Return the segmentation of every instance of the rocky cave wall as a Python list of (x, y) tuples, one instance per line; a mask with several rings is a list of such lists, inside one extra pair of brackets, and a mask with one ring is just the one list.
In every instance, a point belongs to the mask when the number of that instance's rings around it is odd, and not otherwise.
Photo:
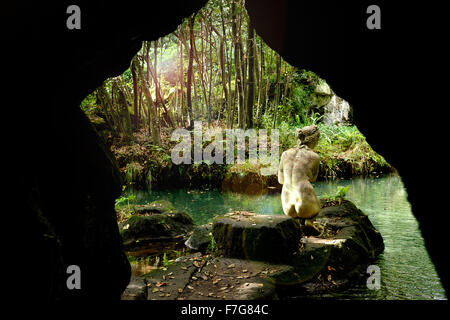
[[(120, 195), (122, 183), (115, 160), (104, 145), (79, 106), (83, 98), (101, 84), (106, 78), (119, 75), (128, 67), (132, 58), (140, 48), (142, 40), (155, 40), (175, 30), (182, 20), (203, 6), (207, 0), (131, 1), (117, 3), (109, 1), (76, 1), (82, 12), (82, 30), (67, 30), (66, 25), (68, 1), (39, 3), (30, 1), (6, 3), (1, 19), (6, 56), (2, 58), (2, 69), (8, 80), (3, 106), (6, 113), (3, 118), (13, 123), (13, 127), (3, 127), (8, 146), (4, 146), (11, 156), (5, 157), (8, 167), (6, 180), (17, 205), (13, 219), (20, 224), (14, 228), (11, 245), (12, 271), (20, 277), (13, 287), (20, 291), (32, 284), (34, 291), (33, 298), (69, 299), (78, 298), (101, 299), (118, 298), (130, 279), (130, 266), (123, 252), (114, 209), (114, 200)], [(66, 286), (66, 268), (73, 264), (81, 268), (81, 290), (68, 290)], [(28, 260), (25, 264), (16, 262), (20, 258)]]

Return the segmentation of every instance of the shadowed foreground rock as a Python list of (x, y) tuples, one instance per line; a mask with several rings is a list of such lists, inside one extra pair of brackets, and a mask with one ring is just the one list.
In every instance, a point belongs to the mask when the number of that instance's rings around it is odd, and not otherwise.
[(174, 242), (179, 242), (185, 239), (194, 228), (194, 222), (186, 213), (182, 212), (176, 211), (170, 202), (166, 201), (165, 202), (157, 201), (147, 205), (141, 206), (136, 209), (133, 216), (120, 224), (121, 234), (125, 250), (131, 251), (151, 249), (156, 246), (159, 251), (161, 244)]
[(140, 277), (134, 278), (121, 299), (163, 299), (167, 300), (180, 299), (240, 299), (247, 300), (270, 299), (282, 299), (335, 292), (349, 286), (367, 276), (366, 267), (384, 248), (383, 240), (380, 234), (373, 226), (367, 216), (352, 203), (344, 200), (338, 203), (325, 203), (314, 222), (319, 229), (323, 230), (319, 236), (308, 236), (310, 230), (300, 225), (298, 220), (282, 215), (278, 216), (258, 215), (242, 212), (215, 217), (213, 225), (213, 233), (217, 248), (214, 255), (203, 255), (199, 253), (181, 258), (166, 268), (160, 268)]

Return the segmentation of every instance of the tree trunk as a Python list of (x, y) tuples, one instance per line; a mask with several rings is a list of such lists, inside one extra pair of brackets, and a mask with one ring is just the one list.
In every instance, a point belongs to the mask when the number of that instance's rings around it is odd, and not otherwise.
[(128, 102), (124, 90), (118, 80), (113, 80), (113, 91), (117, 92), (118, 97), (117, 101), (120, 112), (120, 123), (122, 128), (122, 132), (124, 139), (128, 141), (132, 140), (132, 135), (131, 120), (128, 108)]
[(256, 124), (259, 128), (261, 125), (261, 116), (264, 111), (263, 106), (265, 102), (265, 87), (263, 87), (263, 78), (265, 67), (264, 48), (263, 50), (264, 45), (262, 41), (260, 41), (260, 70), (258, 80), (258, 100), (257, 105), (256, 120)]
[[(182, 120), (183, 126), (185, 125), (184, 120), (185, 122), (185, 116), (184, 118), (185, 113), (184, 96), (184, 69), (183, 50), (182, 41), (180, 38), (180, 79), (181, 99), (181, 106)], [(184, 36), (181, 29), (180, 30), (180, 35), (183, 36)]]
[(236, 11), (236, 3), (240, 0), (234, 0), (232, 3), (232, 31), (234, 47), (235, 70), (236, 74), (235, 78), (236, 80), (236, 85), (237, 89), (235, 93), (237, 95), (238, 107), (238, 127), (243, 129), (245, 120), (244, 117), (244, 98), (243, 79), (241, 59), (241, 49), (240, 45), (241, 43), (240, 39), (240, 34), (238, 34), (237, 18)]
[(281, 63), (281, 57), (277, 52), (276, 54), (277, 58), (276, 67), (276, 87), (275, 98), (273, 104), (274, 111), (273, 124), (273, 128), (276, 128), (277, 124), (277, 113), (279, 101), (280, 91), (280, 83)]
[(213, 73), (213, 59), (212, 48), (213, 50), (212, 41), (212, 21), (210, 18), (209, 24), (210, 28), (209, 29), (209, 40), (210, 50), (209, 54), (210, 64), (209, 87), (208, 98), (208, 102), (207, 106), (208, 110), (208, 123), (210, 126), (211, 122), (212, 113), (211, 106), (211, 101)]
[(189, 21), (190, 46), (189, 53), (189, 58), (187, 76), (187, 104), (188, 108), (189, 124), (189, 129), (193, 129), (194, 125), (194, 123), (192, 111), (191, 90), (192, 82), (193, 60), (194, 50), (194, 38), (193, 25), (195, 20), (195, 16), (192, 16)]
[(136, 62), (136, 58), (135, 57), (132, 61), (130, 70), (131, 69), (133, 85), (134, 105), (134, 113), (133, 122), (135, 130), (138, 131), (139, 127), (138, 105), (138, 86), (135, 67)]
[(161, 140), (160, 135), (159, 128), (156, 124), (155, 120), (156, 116), (156, 108), (152, 107), (153, 101), (151, 94), (149, 90), (150, 86), (150, 82), (151, 64), (149, 64), (150, 60), (149, 56), (150, 46), (147, 41), (145, 48), (145, 59), (147, 63), (147, 71), (144, 77), (143, 67), (138, 63), (138, 69), (140, 73), (141, 79), (145, 80), (143, 86), (143, 92), (148, 104), (148, 114), (149, 130), (149, 134), (152, 136), (153, 144), (160, 146), (161, 144)]
[(254, 28), (249, 20), (248, 35), (248, 60), (249, 58), (248, 67), (248, 79), (247, 83), (248, 85), (248, 89), (247, 93), (248, 97), (246, 109), (247, 109), (246, 128), (253, 128), (253, 112), (254, 90), (254, 62), (255, 58), (254, 53), (254, 39), (255, 41), (254, 32)]

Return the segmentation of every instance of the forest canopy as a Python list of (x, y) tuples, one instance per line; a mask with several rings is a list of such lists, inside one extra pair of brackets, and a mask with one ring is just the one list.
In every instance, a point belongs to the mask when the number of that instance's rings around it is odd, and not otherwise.
[[(209, 184), (220, 185), (228, 169), (224, 167), (207, 166), (197, 171), (197, 167), (186, 169), (174, 168), (170, 158), (171, 150), (175, 144), (170, 138), (173, 131), (180, 128), (194, 130), (194, 121), (202, 121), (203, 131), (210, 128), (225, 129), (279, 129), (280, 153), (296, 145), (295, 128), (316, 124), (320, 125), (321, 137), (316, 150), (321, 157), (320, 178), (375, 174), (391, 170), (389, 164), (368, 145), (365, 138), (351, 122), (352, 113), (349, 103), (336, 96), (326, 82), (313, 72), (293, 67), (285, 61), (260, 38), (254, 29), (244, 6), (244, 0), (210, 0), (199, 12), (185, 19), (174, 32), (155, 41), (144, 41), (140, 50), (133, 58), (128, 69), (120, 76), (108, 79), (82, 102), (81, 107), (97, 130), (106, 140), (116, 158), (127, 181), (146, 188), (155, 185), (167, 187), (170, 171), (184, 181), (191, 181), (195, 177), (209, 177)], [(326, 108), (330, 104), (340, 119), (336, 121), (328, 118)], [(249, 166), (229, 170), (250, 171)], [(192, 183), (199, 186), (204, 182)]]
[(312, 72), (296, 69), (284, 61), (279, 54), (269, 48), (256, 33), (250, 22), (242, 0), (212, 0), (196, 14), (188, 18), (171, 34), (152, 42), (144, 42), (141, 49), (131, 62), (130, 68), (121, 75), (107, 80), (82, 102), (82, 108), (86, 111), (97, 115), (104, 119), (114, 135), (132, 140), (132, 132), (146, 127), (155, 145), (161, 145), (161, 127), (193, 127), (193, 121), (200, 120), (210, 125), (220, 125), (227, 128), (275, 128), (282, 122), (308, 122), (314, 116), (310, 96), (314, 92), (314, 87), (321, 79)]

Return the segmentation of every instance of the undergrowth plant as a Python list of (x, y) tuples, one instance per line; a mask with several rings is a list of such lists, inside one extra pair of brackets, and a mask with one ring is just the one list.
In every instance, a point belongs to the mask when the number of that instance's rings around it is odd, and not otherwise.
[(133, 207), (136, 196), (133, 194), (129, 194), (126, 190), (126, 185), (124, 185), (122, 189), (122, 196), (120, 197), (115, 200), (115, 208), (117, 212), (119, 217), (119, 221), (123, 221), (127, 219), (132, 215), (134, 211)]
[(216, 249), (216, 243), (214, 238), (212, 234), (213, 233), (209, 233), (210, 239), (210, 243), (208, 245), (208, 250), (213, 254)]
[(327, 202), (332, 203), (336, 203), (336, 201), (339, 205), (344, 200), (346, 195), (349, 188), (349, 186), (337, 186), (337, 189), (335, 193), (331, 195), (326, 193), (321, 196), (321, 199), (325, 200)]

